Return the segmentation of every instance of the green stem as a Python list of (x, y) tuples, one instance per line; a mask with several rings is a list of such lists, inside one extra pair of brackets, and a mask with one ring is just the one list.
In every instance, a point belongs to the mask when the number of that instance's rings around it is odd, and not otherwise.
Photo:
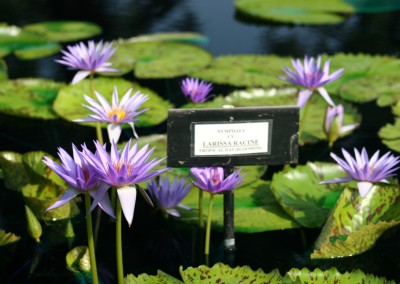
[(213, 204), (214, 194), (210, 193), (210, 197), (209, 204), (207, 220), (206, 234), (205, 241), (205, 263), (208, 267), (209, 265), (209, 255), (210, 241), (211, 223), (212, 210)]
[(123, 284), (124, 282), (123, 262), (122, 247), (122, 235), (121, 231), (122, 223), (122, 211), (121, 204), (118, 198), (117, 197), (116, 212), (116, 219), (117, 217), (116, 224), (116, 250), (117, 270), (117, 274), (118, 284)]
[(90, 261), (92, 276), (92, 282), (93, 284), (97, 284), (99, 282), (98, 278), (96, 262), (95, 253), (95, 248), (93, 235), (92, 226), (92, 222), (91, 213), (89, 212), (91, 204), (91, 199), (89, 194), (85, 194), (85, 199), (86, 219), (86, 225), (87, 231), (88, 245), (89, 251)]
[[(100, 122), (96, 122), (96, 133), (97, 139), (102, 146), (104, 143), (104, 141), (102, 133), (101, 126)], [(90, 94), (91, 98), (95, 99), (95, 93), (94, 80), (94, 76), (93, 74), (94, 73), (90, 74)]]
[(204, 226), (204, 220), (203, 209), (204, 205), (203, 194), (203, 190), (199, 189), (198, 188), (199, 192), (198, 197), (199, 217), (199, 227), (201, 230)]

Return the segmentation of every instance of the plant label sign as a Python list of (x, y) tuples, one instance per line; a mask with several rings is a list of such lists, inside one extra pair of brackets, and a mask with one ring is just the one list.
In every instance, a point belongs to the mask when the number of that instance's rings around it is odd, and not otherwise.
[(291, 107), (281, 106), (279, 107), (247, 107), (212, 109), (171, 109), (168, 114), (167, 135), (168, 166), (175, 167), (231, 166), (265, 164), (275, 164), (298, 163), (298, 139), (299, 111), (298, 107)]

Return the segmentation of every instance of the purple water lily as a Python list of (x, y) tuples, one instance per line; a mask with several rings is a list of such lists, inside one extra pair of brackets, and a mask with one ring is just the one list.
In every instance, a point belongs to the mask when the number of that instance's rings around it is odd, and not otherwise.
[(180, 213), (174, 207), (178, 207), (186, 209), (190, 209), (190, 208), (179, 203), (186, 197), (189, 192), (191, 188), (191, 185), (186, 183), (185, 178), (181, 178), (175, 177), (171, 184), (167, 175), (164, 179), (161, 175), (158, 182), (154, 179), (147, 182), (147, 188), (151, 196), (156, 199), (160, 207), (164, 212), (168, 214), (176, 217), (180, 217)]
[(397, 164), (399, 163), (399, 157), (394, 156), (389, 152), (379, 158), (379, 150), (375, 152), (373, 156), (369, 159), (367, 152), (365, 148), (362, 149), (361, 153), (356, 149), (354, 149), (355, 159), (344, 149), (342, 147), (342, 151), (345, 161), (333, 153), (331, 153), (331, 157), (340, 165), (349, 176), (350, 177), (338, 178), (321, 182), (321, 184), (345, 182), (352, 181), (352, 180), (357, 181), (357, 186), (361, 197), (364, 198), (368, 193), (372, 187), (374, 182), (388, 182), (386, 178), (396, 175), (394, 172), (400, 168)]
[(115, 218), (115, 215), (113, 211), (107, 191), (109, 186), (100, 180), (97, 172), (85, 159), (83, 152), (80, 152), (72, 143), (73, 151), (73, 158), (63, 149), (59, 147), (58, 154), (61, 160), (61, 165), (55, 162), (47, 156), (44, 157), (43, 162), (58, 175), (70, 185), (70, 186), (60, 199), (46, 210), (51, 210), (57, 208), (65, 204), (81, 193), (88, 193), (92, 196), (94, 200), (90, 208), (90, 212), (94, 209), (96, 205), (99, 205), (106, 213)]
[(196, 78), (187, 78), (183, 80), (181, 85), (181, 89), (186, 98), (190, 99), (193, 103), (201, 103), (207, 100), (209, 94), (212, 89), (212, 85), (211, 83), (207, 83)]
[(132, 89), (129, 89), (119, 102), (117, 87), (114, 87), (112, 99), (112, 106), (100, 93), (96, 92), (95, 93), (99, 103), (87, 95), (83, 95), (85, 99), (90, 105), (83, 105), (94, 113), (87, 118), (73, 120), (76, 122), (105, 122), (109, 124), (107, 128), (110, 141), (117, 143), (120, 137), (122, 130), (122, 124), (126, 123), (131, 126), (134, 135), (137, 139), (138, 137), (134, 127), (134, 122), (138, 120), (136, 117), (149, 109), (143, 109), (139, 111), (138, 110), (144, 102), (148, 100), (148, 96), (143, 94), (138, 91), (131, 96)]
[(108, 72), (119, 72), (119, 70), (110, 67), (112, 63), (107, 62), (117, 49), (111, 45), (113, 43), (104, 43), (101, 41), (97, 44), (93, 41), (89, 41), (87, 46), (82, 42), (75, 45), (71, 45), (67, 46), (67, 50), (62, 50), (63, 55), (61, 60), (54, 60), (59, 63), (67, 66), (73, 70), (79, 70), (74, 77), (71, 84), (75, 84), (82, 80), (91, 74), (95, 73)]
[[(94, 154), (84, 147), (85, 156), (87, 160), (96, 170), (100, 176), (100, 179), (109, 185), (117, 188), (118, 195), (124, 215), (130, 226), (133, 218), (137, 192), (135, 184), (145, 181), (161, 174), (170, 168), (165, 168), (149, 172), (166, 158), (159, 159), (155, 158), (150, 161), (147, 161), (150, 156), (153, 152), (155, 148), (148, 150), (148, 144), (139, 149), (137, 142), (131, 148), (131, 140), (129, 140), (121, 153), (117, 148), (115, 143), (111, 141), (111, 153), (107, 153), (105, 146), (101, 145), (98, 141), (95, 141), (96, 153)], [(146, 193), (142, 191), (140, 192), (151, 202)]]
[(358, 127), (358, 124), (352, 124), (343, 126), (344, 109), (342, 105), (338, 105), (334, 107), (329, 106), (327, 107), (325, 120), (324, 131), (328, 138), (329, 144), (332, 145), (341, 135)]
[(195, 179), (193, 180), (193, 184), (199, 188), (203, 190), (207, 191), (213, 194), (223, 193), (223, 191), (227, 191), (232, 190), (243, 182), (242, 176), (239, 176), (241, 169), (235, 171), (231, 174), (228, 177), (224, 178), (224, 169), (221, 167), (206, 167), (202, 168), (191, 168), (190, 171)]
[(305, 89), (300, 91), (297, 104), (301, 109), (306, 103), (312, 94), (314, 90), (317, 90), (321, 95), (328, 103), (329, 105), (333, 106), (335, 105), (325, 88), (323, 86), (337, 79), (342, 76), (344, 68), (338, 70), (331, 74), (329, 74), (330, 62), (329, 60), (325, 62), (323, 69), (321, 69), (321, 56), (318, 56), (317, 61), (313, 57), (309, 58), (305, 56), (303, 65), (300, 59), (292, 60), (292, 64), (294, 68), (294, 71), (286, 66), (283, 71), (288, 77), (280, 77), (281, 79), (289, 82), (293, 84), (298, 85), (305, 87)]

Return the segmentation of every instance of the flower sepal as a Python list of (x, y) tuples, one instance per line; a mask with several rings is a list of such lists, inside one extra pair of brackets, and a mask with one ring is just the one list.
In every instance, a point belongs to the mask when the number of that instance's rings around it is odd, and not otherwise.
[(135, 207), (136, 202), (137, 192), (136, 186), (125, 186), (117, 189), (117, 192), (123, 214), (129, 225), (130, 227), (131, 225), (133, 220)]

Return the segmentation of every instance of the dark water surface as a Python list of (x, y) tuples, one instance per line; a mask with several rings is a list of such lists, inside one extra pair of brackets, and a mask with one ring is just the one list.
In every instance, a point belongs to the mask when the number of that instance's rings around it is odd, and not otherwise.
[[(313, 56), (323, 53), (332, 54), (338, 52), (398, 55), (400, 47), (400, 12), (351, 15), (345, 22), (335, 25), (308, 26), (268, 23), (261, 24), (238, 14), (231, 1), (215, 0), (136, 1), (132, 0), (58, 0), (0, 0), (0, 21), (19, 26), (43, 21), (62, 20), (81, 20), (94, 22), (102, 27), (103, 33), (94, 39), (111, 40), (158, 32), (189, 31), (201, 33), (208, 37), (209, 41), (205, 48), (215, 56), (227, 54), (275, 54), (302, 58), (305, 54)], [(360, 268), (366, 272), (395, 279), (400, 283), (400, 234), (396, 228), (384, 234), (373, 249), (362, 255), (338, 260), (325, 260), (313, 261), (308, 258), (313, 243), (320, 230), (292, 230), (253, 234), (237, 234), (238, 247), (236, 265), (249, 265), (255, 269), (261, 268), (268, 272), (277, 267), (283, 273), (292, 267), (327, 268), (336, 266), (342, 271)], [(160, 234), (159, 228), (164, 226), (164, 221), (139, 200), (135, 217), (135, 227), (124, 232), (124, 257), (131, 260), (126, 264), (125, 273), (155, 273), (159, 268), (170, 274), (177, 274), (179, 265), (193, 265), (190, 260), (190, 239), (192, 232), (184, 228), (167, 228)], [(86, 128), (71, 125), (61, 121), (43, 123), (4, 116), (0, 116), (0, 149), (22, 152), (41, 149), (54, 155), (58, 146), (70, 148), (71, 142), (78, 143), (93, 140), (93, 133), (88, 133)], [(371, 150), (385, 148), (380, 142), (376, 134), (382, 125), (392, 120), (389, 108), (377, 108), (373, 102), (361, 106), (360, 110), (363, 116), (363, 123), (356, 134), (343, 140), (340, 146), (369, 145)], [(10, 55), (5, 58), (8, 65), (10, 78), (41, 77), (68, 82), (74, 74), (54, 61), (59, 55), (32, 61), (21, 61)], [(64, 259), (65, 246), (43, 256), (40, 268), (41, 274), (35, 276), (30, 283), (41, 283), (49, 281), (56, 275), (65, 282), (74, 283), (62, 260), (56, 265), (58, 259)], [(113, 235), (103, 231), (101, 248), (109, 248), (98, 253), (99, 263), (104, 279), (113, 279), (114, 269)], [(26, 279), (26, 264), (23, 260), (31, 254), (34, 244), (24, 244), (25, 252), (20, 251), (20, 259), (14, 271), (10, 271), (6, 278), (11, 284)], [(314, 154), (317, 146), (302, 147), (300, 160), (304, 162), (310, 159), (327, 159), (329, 153), (325, 152), (319, 157)], [(221, 233), (213, 232), (212, 261), (221, 261)], [(22, 203), (12, 206), (6, 202), (7, 198), (15, 198), (4, 192), (0, 196), (0, 217), (2, 211), (23, 209)], [(11, 222), (0, 218), (0, 227), (14, 228), (16, 233), (23, 230), (23, 222)], [(165, 127), (161, 126), (146, 131), (163, 132)], [(166, 85), (153, 82), (160, 89)], [(177, 80), (169, 80), (167, 84), (175, 84)], [(86, 236), (78, 236), (78, 240), (84, 240)], [(105, 222), (103, 229), (110, 227)], [(305, 245), (301, 240), (305, 235)], [(31, 133), (25, 133), (28, 127)]]

